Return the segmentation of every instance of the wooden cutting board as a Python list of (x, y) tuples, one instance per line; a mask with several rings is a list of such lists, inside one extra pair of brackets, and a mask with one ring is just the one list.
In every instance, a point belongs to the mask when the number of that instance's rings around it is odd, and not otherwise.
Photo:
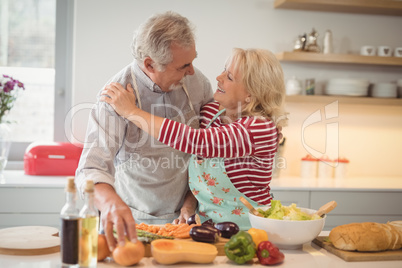
[(371, 261), (379, 261), (398, 260), (402, 260), (402, 250), (392, 250), (377, 252), (368, 252), (346, 251), (335, 248), (330, 242), (327, 242), (328, 236), (320, 236), (313, 240), (313, 243), (325, 249), (335, 255), (339, 257), (348, 262)]
[(10, 228), (0, 229), (0, 254), (15, 255), (38, 255), (55, 253), (60, 251), (60, 239), (58, 236), (58, 229), (56, 228), (45, 226), (23, 226), (19, 227), (14, 227)]
[[(218, 252), (217, 256), (224, 256), (226, 255), (224, 250), (224, 246), (229, 239), (221, 237), (220, 237), (218, 242), (212, 244), (217, 247)], [(145, 257), (152, 257), (151, 249), (151, 245), (148, 243), (147, 243), (143, 245), (145, 245)], [(185, 240), (192, 241), (196, 242), (195, 241), (191, 239), (187, 239)]]

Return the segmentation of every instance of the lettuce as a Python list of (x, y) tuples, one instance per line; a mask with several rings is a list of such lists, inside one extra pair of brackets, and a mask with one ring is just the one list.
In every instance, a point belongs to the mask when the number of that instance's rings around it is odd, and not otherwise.
[(283, 206), (279, 200), (272, 200), (271, 202), (271, 206), (268, 210), (264, 211), (262, 209), (258, 209), (258, 213), (259, 212), (266, 218), (282, 220), (293, 220), (298, 221), (311, 220), (320, 219), (320, 216), (316, 215), (313, 216), (307, 213), (301, 211), (300, 208), (297, 208), (295, 203), (293, 203), (289, 206)]

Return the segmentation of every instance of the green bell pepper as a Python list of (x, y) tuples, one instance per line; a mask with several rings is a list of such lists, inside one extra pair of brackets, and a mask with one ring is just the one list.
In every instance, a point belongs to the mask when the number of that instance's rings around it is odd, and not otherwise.
[(225, 244), (224, 248), (226, 256), (231, 260), (239, 264), (243, 264), (248, 261), (252, 260), (255, 255), (256, 251), (256, 247), (254, 243), (250, 234), (245, 231), (240, 231), (231, 237), (229, 241)]

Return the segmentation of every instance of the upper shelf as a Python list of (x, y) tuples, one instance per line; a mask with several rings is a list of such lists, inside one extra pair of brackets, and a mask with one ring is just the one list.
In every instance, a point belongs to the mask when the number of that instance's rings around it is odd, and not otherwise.
[(397, 16), (402, 16), (402, 1), (388, 0), (319, 0), (275, 0), (274, 7), (280, 9), (295, 9), (304, 10), (321, 11), (340, 12), (349, 13), (372, 14), (390, 15)]
[(355, 104), (365, 105), (369, 105), (392, 106), (402, 106), (402, 98), (383, 98), (365, 97), (343, 96), (318, 95), (317, 95), (286, 95), (286, 103), (327, 103), (337, 101), (341, 104), (350, 104), (357, 105)]
[(308, 52), (282, 52), (275, 55), (281, 61), (307, 62), (324, 63), (362, 64), (372, 65), (395, 66), (402, 66), (402, 57), (392, 57), (370, 56), (365, 56), (349, 54), (327, 54)]

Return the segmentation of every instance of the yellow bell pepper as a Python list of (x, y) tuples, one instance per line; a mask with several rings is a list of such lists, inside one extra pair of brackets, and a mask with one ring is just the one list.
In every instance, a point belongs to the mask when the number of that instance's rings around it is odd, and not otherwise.
[(268, 235), (265, 230), (255, 228), (251, 228), (247, 231), (251, 236), (252, 237), (254, 244), (255, 242), (256, 247), (258, 247), (258, 244), (263, 241), (267, 241), (268, 239)]

